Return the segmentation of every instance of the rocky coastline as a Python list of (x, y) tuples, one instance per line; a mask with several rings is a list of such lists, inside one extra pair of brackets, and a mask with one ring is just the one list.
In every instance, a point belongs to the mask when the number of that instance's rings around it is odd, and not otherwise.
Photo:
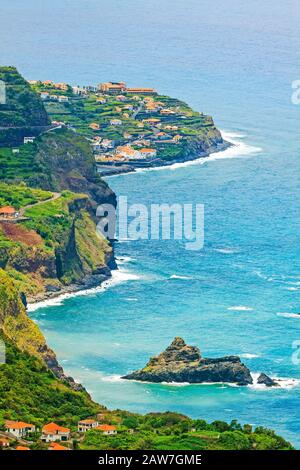
[(169, 167), (175, 164), (195, 161), (195, 160), (208, 158), (212, 153), (216, 153), (224, 151), (233, 146), (234, 144), (225, 140), (221, 141), (223, 142), (219, 142), (210, 146), (207, 150), (196, 153), (192, 152), (179, 158), (177, 158), (172, 161), (164, 160), (158, 157), (158, 158), (151, 162), (145, 162), (143, 165), (135, 166), (128, 164), (105, 166), (97, 163), (97, 170), (103, 177), (110, 176), (114, 176), (122, 174), (130, 173), (145, 169), (145, 170), (150, 169), (165, 167)]

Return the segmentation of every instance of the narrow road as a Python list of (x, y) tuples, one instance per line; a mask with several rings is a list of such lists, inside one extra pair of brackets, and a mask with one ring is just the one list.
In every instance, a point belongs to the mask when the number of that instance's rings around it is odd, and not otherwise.
[(26, 206), (21, 208), (19, 212), (20, 216), (20, 217), (24, 216), (25, 211), (30, 208), (33, 207), (38, 206), (36, 205), (41, 205), (45, 203), (53, 201), (61, 197), (61, 193), (53, 193), (53, 196), (50, 198), (46, 200), (40, 201), (37, 202)]

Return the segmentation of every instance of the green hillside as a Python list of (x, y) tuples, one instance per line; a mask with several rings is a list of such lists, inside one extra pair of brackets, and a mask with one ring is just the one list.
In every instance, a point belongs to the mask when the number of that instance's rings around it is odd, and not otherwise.
[(0, 67), (0, 79), (5, 83), (6, 95), (6, 104), (1, 104), (0, 111), (0, 146), (4, 147), (9, 145), (9, 147), (20, 144), (25, 136), (35, 136), (39, 134), (44, 127), (49, 125), (50, 122), (46, 111), (38, 95), (32, 91), (27, 81), (23, 79), (14, 67)]

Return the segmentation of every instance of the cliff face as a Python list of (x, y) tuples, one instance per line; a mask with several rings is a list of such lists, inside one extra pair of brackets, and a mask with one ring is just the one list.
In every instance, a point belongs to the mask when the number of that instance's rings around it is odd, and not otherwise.
[(103, 181), (97, 173), (95, 161), (89, 142), (84, 138), (67, 129), (59, 129), (41, 135), (36, 141), (34, 145), (34, 162), (39, 171), (28, 178), (28, 185), (54, 191), (59, 191), (68, 189), (75, 192), (88, 194), (95, 206), (104, 203), (116, 204), (116, 197), (105, 181)]
[(47, 345), (44, 337), (38, 327), (27, 315), (23, 301), (10, 276), (0, 268), (0, 328), (5, 337), (9, 340), (20, 350), (38, 358), (43, 361), (52, 370), (56, 377), (66, 381), (71, 385), (74, 390), (82, 390), (82, 386), (75, 383), (73, 379), (65, 376), (63, 370), (58, 363), (55, 354)]
[(230, 356), (214, 359), (202, 358), (200, 351), (197, 347), (186, 345), (182, 338), (175, 338), (169, 347), (162, 353), (158, 356), (151, 358), (146, 367), (140, 370), (123, 377), (125, 379), (152, 382), (177, 382), (200, 383), (215, 383), (219, 382), (226, 383), (235, 383), (241, 385), (247, 385), (252, 383), (252, 378), (250, 372), (244, 364), (242, 364), (239, 358), (235, 356)]
[(50, 120), (38, 95), (32, 92), (29, 85), (17, 71), (14, 67), (0, 67), (0, 79), (5, 83), (6, 104), (1, 104), (0, 115), (0, 146), (12, 146), (21, 144), (25, 136), (37, 136), (44, 128), (50, 124)]
[(58, 293), (67, 289), (94, 286), (110, 274), (110, 267), (114, 266), (113, 250), (107, 240), (97, 234), (93, 208), (90, 199), (85, 195), (80, 195), (68, 192), (64, 192), (57, 195), (55, 200), (50, 200), (31, 207), (25, 211), (25, 216), (29, 219), (24, 222), (13, 225), (14, 230), (7, 230), (6, 225), (12, 226), (12, 224), (0, 223), (0, 266), (7, 271), (14, 280), (20, 291), (25, 294), (29, 301), (41, 299)]

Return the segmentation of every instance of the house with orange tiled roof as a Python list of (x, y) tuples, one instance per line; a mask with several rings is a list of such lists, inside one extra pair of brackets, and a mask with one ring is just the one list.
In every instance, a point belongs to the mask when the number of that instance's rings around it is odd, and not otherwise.
[(42, 433), (41, 440), (44, 442), (67, 441), (70, 439), (70, 430), (71, 429), (60, 426), (53, 422), (46, 425), (42, 428)]
[(112, 425), (102, 424), (104, 425), (100, 425), (94, 429), (98, 430), (96, 431), (100, 431), (105, 435), (113, 435), (117, 434), (117, 430), (116, 426)]
[(125, 146), (118, 146), (116, 150), (116, 153), (125, 157), (134, 158), (139, 158), (140, 154), (139, 155), (139, 151), (136, 150), (129, 145)]
[(86, 419), (78, 422), (78, 432), (85, 432), (91, 429), (96, 428), (99, 424), (99, 422), (93, 419)]
[(0, 207), (0, 218), (9, 219), (13, 219), (18, 217), (19, 213), (14, 207), (10, 206), (2, 206), (4, 207)]
[(29, 451), (30, 449), (29, 447), (21, 446), (17, 446), (15, 450), (20, 451)]
[(150, 148), (143, 148), (141, 149), (140, 150), (140, 154), (141, 154), (143, 158), (155, 157), (157, 153), (156, 149)]
[(68, 85), (65, 83), (56, 83), (52, 86), (54, 86), (54, 88), (64, 91), (67, 91), (68, 89)]
[(116, 94), (118, 95), (126, 90), (126, 86), (125, 82), (106, 82), (108, 83), (103, 83), (98, 86), (99, 89), (104, 93), (112, 94)]
[(32, 424), (27, 423), (19, 421), (15, 421), (7, 420), (4, 425), (7, 433), (9, 433), (13, 435), (18, 438), (22, 438), (27, 436), (28, 433), (32, 433), (35, 432), (36, 427)]
[(100, 129), (100, 125), (98, 123), (92, 122), (94, 123), (89, 124), (89, 128), (91, 128), (93, 130), (98, 130)]
[(156, 118), (150, 118), (148, 119), (144, 119), (143, 122), (145, 123), (149, 123), (147, 124), (153, 125), (157, 124), (161, 122), (160, 119)]
[(48, 450), (61, 451), (69, 451), (70, 449), (55, 442), (52, 442), (48, 448)]

